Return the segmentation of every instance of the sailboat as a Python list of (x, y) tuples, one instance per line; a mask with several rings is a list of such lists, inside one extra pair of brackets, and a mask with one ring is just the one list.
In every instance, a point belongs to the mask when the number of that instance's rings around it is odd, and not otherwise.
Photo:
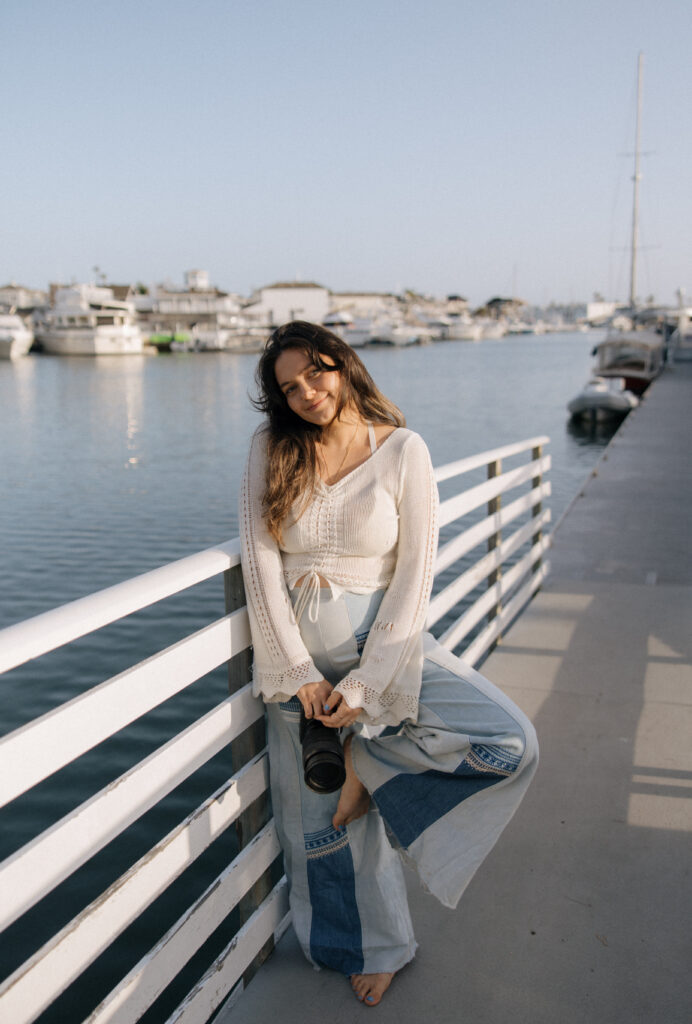
[(652, 381), (662, 370), (664, 361), (664, 340), (662, 335), (637, 308), (637, 270), (639, 219), (639, 191), (640, 179), (642, 83), (643, 53), (638, 54), (637, 86), (637, 105), (635, 139), (630, 282), (630, 315), (616, 318), (606, 336), (605, 340), (595, 347), (592, 353), (596, 358), (595, 374), (602, 378), (622, 378), (626, 389), (640, 396)]

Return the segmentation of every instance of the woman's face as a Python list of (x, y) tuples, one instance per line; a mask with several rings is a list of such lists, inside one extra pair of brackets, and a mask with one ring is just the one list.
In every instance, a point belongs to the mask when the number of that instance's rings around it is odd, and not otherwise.
[[(341, 374), (335, 369), (330, 371), (321, 369), (315, 366), (310, 356), (299, 349), (285, 349), (278, 357), (275, 364), (275, 374), (278, 385), (284, 395), (291, 410), (306, 421), (322, 427), (329, 425), (336, 416), (341, 392)], [(321, 356), (324, 363), (331, 364), (330, 357)]]

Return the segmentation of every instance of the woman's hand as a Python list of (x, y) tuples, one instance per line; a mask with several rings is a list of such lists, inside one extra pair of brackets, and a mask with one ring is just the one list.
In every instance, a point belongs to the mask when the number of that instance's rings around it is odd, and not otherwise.
[(327, 703), (328, 707), (321, 713), (314, 716), (326, 726), (332, 728), (339, 728), (352, 725), (360, 716), (362, 712), (362, 708), (351, 708), (343, 698), (342, 694), (337, 691), (333, 691)]
[(328, 702), (333, 686), (324, 679), (319, 682), (306, 684), (301, 687), (296, 694), (301, 703), (307, 719), (315, 717), (322, 713), (324, 704)]

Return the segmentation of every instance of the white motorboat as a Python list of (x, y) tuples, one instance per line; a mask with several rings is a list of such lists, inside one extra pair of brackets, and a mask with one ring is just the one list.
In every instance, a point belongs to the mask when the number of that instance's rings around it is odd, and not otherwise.
[(348, 313), (344, 311), (336, 311), (323, 319), (322, 324), (354, 348), (360, 348), (365, 346), (370, 338), (372, 327), (372, 320), (365, 318), (354, 318)]
[(625, 387), (625, 381), (621, 378), (614, 378), (594, 377), (589, 381), (578, 395), (569, 402), (567, 408), (572, 418), (607, 419), (622, 417), (638, 406), (639, 399)]
[(356, 321), (349, 325), (345, 325), (340, 328), (332, 328), (337, 334), (353, 348), (362, 348), (367, 344), (371, 333), (371, 326), (369, 321)]
[(506, 326), (505, 321), (478, 317), (477, 322), (481, 327), (481, 340), (499, 340), (506, 336)]
[(404, 322), (383, 319), (374, 321), (366, 343), (377, 345), (389, 345), (399, 347), (403, 347), (419, 343), (421, 333), (420, 329)]
[(651, 328), (637, 328), (634, 324), (631, 329), (617, 328), (609, 331), (605, 339), (594, 347), (591, 354), (596, 357), (595, 374), (602, 378), (625, 379), (625, 388), (640, 396), (661, 371), (664, 363), (664, 346), (663, 337)]
[(43, 313), (43, 322), (36, 327), (36, 337), (46, 352), (61, 355), (102, 355), (143, 353), (143, 337), (136, 316), (134, 302), (115, 299), (113, 291), (110, 287), (82, 284), (56, 289), (54, 305)]
[(20, 316), (11, 312), (0, 312), (0, 358), (7, 359), (20, 358), (28, 353), (34, 340), (33, 332), (28, 328)]
[(450, 313), (447, 317), (449, 323), (446, 336), (449, 340), (462, 340), (475, 342), (480, 341), (483, 333), (483, 325), (471, 318), (468, 314), (460, 313)]
[(507, 324), (506, 329), (506, 335), (510, 336), (525, 335), (541, 335), (546, 333), (546, 325), (541, 321), (532, 322), (522, 321), (514, 321)]

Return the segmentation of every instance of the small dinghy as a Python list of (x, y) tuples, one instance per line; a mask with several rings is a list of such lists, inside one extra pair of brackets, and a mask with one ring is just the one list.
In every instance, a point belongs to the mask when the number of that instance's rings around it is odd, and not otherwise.
[(569, 402), (567, 407), (570, 414), (573, 418), (607, 419), (621, 417), (625, 415), (638, 405), (639, 399), (630, 391), (625, 388), (624, 378), (614, 378), (594, 377), (585, 386), (579, 394)]

